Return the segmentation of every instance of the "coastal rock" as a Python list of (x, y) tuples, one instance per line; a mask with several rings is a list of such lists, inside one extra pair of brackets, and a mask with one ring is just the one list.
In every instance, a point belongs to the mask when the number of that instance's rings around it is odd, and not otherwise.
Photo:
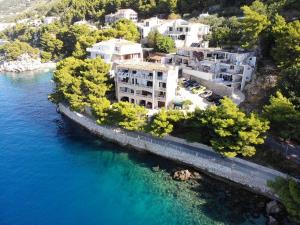
[(278, 221), (273, 217), (271, 216), (268, 217), (267, 225), (279, 225)]
[(191, 177), (194, 179), (200, 179), (203, 177), (199, 174), (201, 173), (196, 172), (192, 172)]
[(48, 67), (48, 64), (50, 65), (51, 63), (42, 63), (40, 58), (32, 58), (31, 56), (27, 54), (23, 54), (22, 56), (18, 57), (18, 59), (14, 61), (4, 61), (0, 62), (0, 71), (11, 72), (20, 72), (31, 71)]
[(177, 180), (181, 181), (185, 181), (191, 178), (191, 173), (187, 170), (179, 170), (181, 171), (176, 171), (173, 176), (174, 179)]
[(152, 169), (154, 172), (158, 172), (160, 170), (159, 165), (157, 166), (152, 167)]
[(276, 201), (274, 200), (272, 201), (268, 203), (267, 203), (266, 207), (266, 211), (267, 215), (273, 215), (278, 214), (282, 212), (282, 208), (280, 204)]

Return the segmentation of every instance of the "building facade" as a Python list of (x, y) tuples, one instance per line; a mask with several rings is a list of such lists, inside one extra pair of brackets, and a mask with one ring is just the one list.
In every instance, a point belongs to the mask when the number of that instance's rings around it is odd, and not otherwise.
[(118, 21), (118, 20), (122, 19), (126, 19), (130, 20), (135, 23), (139, 22), (138, 21), (138, 13), (131, 9), (121, 9), (116, 12), (117, 13), (113, 13), (106, 15), (105, 16), (105, 23), (106, 25), (111, 24)]
[(186, 21), (181, 19), (169, 20), (163, 20), (156, 18), (158, 17), (155, 17), (145, 20), (137, 25), (141, 34), (142, 40), (145, 43), (147, 43), (147, 38), (149, 33), (156, 30), (163, 35), (171, 37), (175, 42), (177, 48), (184, 47), (189, 47), (194, 45), (200, 47), (208, 47), (208, 42), (203, 39), (210, 31), (210, 26), (199, 23), (194, 23)]
[(95, 58), (99, 57), (103, 59), (106, 63), (111, 65), (111, 70), (110, 72), (111, 76), (114, 76), (115, 67), (120, 63), (127, 61), (132, 61), (139, 62), (143, 61), (143, 52), (141, 44), (129, 41), (122, 39), (110, 39), (110, 40), (97, 43), (90, 48), (87, 48), (87, 50), (90, 54), (90, 58), (94, 59)]
[(216, 85), (216, 88), (221, 86), (229, 88), (231, 90), (238, 89), (242, 91), (244, 89), (246, 82), (250, 81), (255, 70), (256, 64), (256, 58), (253, 52), (230, 52), (219, 49), (205, 48), (207, 49), (191, 47), (189, 48), (181, 48), (177, 49), (177, 53), (173, 55), (169, 55), (165, 60), (167, 64), (179, 65), (182, 70), (182, 75), (189, 79), (195, 79), (207, 85), (211, 86)]
[(141, 44), (129, 41), (122, 39), (110, 39), (110, 40), (97, 43), (90, 48), (87, 48), (87, 50), (90, 54), (90, 58), (94, 58), (98, 57), (102, 58), (105, 62), (109, 64), (121, 62), (129, 60), (136, 61), (142, 61), (143, 59), (143, 52)]
[(169, 65), (154, 63), (147, 62), (137, 63), (130, 62), (126, 62), (121, 64), (116, 67), (115, 85), (116, 89), (116, 96), (118, 101), (127, 101), (139, 105), (144, 106), (149, 109), (156, 109), (166, 107), (168, 107), (175, 98), (178, 78), (178, 67)]

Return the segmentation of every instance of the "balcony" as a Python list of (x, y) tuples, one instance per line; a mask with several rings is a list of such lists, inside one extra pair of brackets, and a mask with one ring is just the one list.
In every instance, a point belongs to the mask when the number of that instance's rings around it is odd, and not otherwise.
[(161, 101), (165, 101), (166, 99), (166, 95), (155, 95), (156, 100)]
[(134, 92), (127, 91), (123, 90), (120, 90), (120, 93), (128, 95), (134, 95)]
[(144, 89), (152, 90), (153, 88), (153, 86), (149, 86), (142, 84), (134, 84), (138, 87), (140, 87)]

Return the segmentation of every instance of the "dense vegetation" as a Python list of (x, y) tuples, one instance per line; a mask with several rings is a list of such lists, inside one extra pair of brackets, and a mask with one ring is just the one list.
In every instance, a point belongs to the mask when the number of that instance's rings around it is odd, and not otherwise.
[(148, 39), (148, 46), (154, 48), (155, 51), (165, 53), (170, 53), (175, 51), (176, 50), (175, 43), (173, 39), (167, 36), (165, 36), (161, 34), (158, 31), (154, 30), (156, 31), (151, 31), (148, 35), (147, 39)]
[[(70, 105), (73, 110), (80, 111), (84, 111), (85, 107), (91, 106), (91, 104), (95, 104), (98, 101), (104, 99), (107, 91), (111, 88), (108, 84), (109, 75), (108, 75), (110, 67), (106, 64), (99, 58), (95, 59), (88, 59), (82, 60), (71, 57), (65, 59), (58, 63), (57, 68), (54, 74), (54, 80), (56, 84), (55, 88), (55, 92), (50, 96), (50, 100), (56, 103), (61, 102), (65, 102)], [(102, 105), (106, 102), (101, 101)]]
[(285, 207), (291, 218), (293, 220), (296, 222), (300, 222), (300, 184), (293, 180), (292, 179), (286, 180), (282, 178), (279, 178), (273, 182), (268, 182), (268, 184), (276, 193)]
[(271, 131), (276, 135), (286, 140), (290, 140), (291, 139), (300, 142), (300, 113), (290, 101), (279, 92), (277, 91), (276, 96), (271, 96), (270, 100), (270, 104), (265, 106), (263, 113), (266, 118), (270, 121), (271, 125)]
[(37, 58), (39, 53), (39, 50), (30, 46), (28, 43), (22, 42), (18, 40), (15, 41), (10, 43), (8, 43), (3, 46), (1, 46), (0, 51), (5, 57), (6, 60), (9, 61), (16, 60), (21, 56), (25, 54), (27, 54), (33, 58)]
[(110, 28), (99, 30), (95, 30), (86, 25), (73, 25), (69, 26), (59, 22), (53, 23), (48, 25), (44, 25), (38, 28), (33, 28), (26, 25), (18, 25), (11, 29), (4, 31), (1, 36), (13, 41), (18, 40), (26, 42), (35, 47), (41, 49), (41, 54), (43, 61), (56, 60), (71, 56), (76, 58), (83, 59), (87, 57), (87, 53), (86, 48), (91, 46), (97, 42), (114, 38), (124, 38), (131, 41), (135, 41), (139, 40), (140, 35), (135, 25), (131, 21), (123, 19), (117, 22)]

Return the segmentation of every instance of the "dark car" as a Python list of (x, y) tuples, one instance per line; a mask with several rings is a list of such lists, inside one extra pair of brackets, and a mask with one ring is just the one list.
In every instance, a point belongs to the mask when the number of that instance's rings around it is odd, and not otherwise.
[(187, 88), (196, 84), (197, 82), (193, 80), (188, 80), (184, 82), (184, 87)]
[(219, 106), (220, 104), (221, 106), (221, 101), (219, 101), (223, 99), (223, 97), (218, 95), (217, 95), (214, 100), (213, 103), (214, 101), (215, 105)]
[(220, 105), (220, 101), (223, 97), (219, 95), (213, 93), (213, 94), (207, 97), (206, 98), (207, 101), (209, 102), (213, 102), (217, 105)]

